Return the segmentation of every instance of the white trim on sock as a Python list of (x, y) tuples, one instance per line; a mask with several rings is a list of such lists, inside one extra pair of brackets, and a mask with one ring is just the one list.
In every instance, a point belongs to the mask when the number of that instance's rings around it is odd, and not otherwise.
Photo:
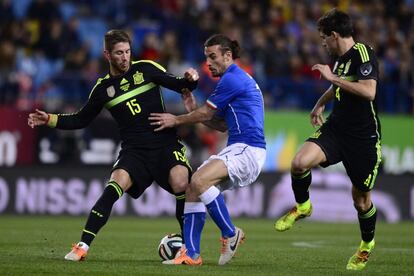
[(83, 249), (83, 250), (88, 251), (89, 247), (87, 244), (83, 242), (79, 242), (77, 245)]
[(194, 213), (189, 216), (191, 216), (191, 220), (190, 235), (189, 234), (190, 240), (190, 244), (192, 248), (192, 249), (195, 253), (195, 248), (193, 239), (194, 225), (195, 218), (194, 217)]
[(202, 202), (185, 202), (184, 209), (184, 214), (192, 213), (196, 213), (201, 212), (206, 213), (206, 209), (204, 203)]
[(200, 195), (199, 197), (204, 204), (207, 205), (216, 199), (219, 194), (220, 194), (220, 190), (217, 187), (213, 186), (211, 187)]

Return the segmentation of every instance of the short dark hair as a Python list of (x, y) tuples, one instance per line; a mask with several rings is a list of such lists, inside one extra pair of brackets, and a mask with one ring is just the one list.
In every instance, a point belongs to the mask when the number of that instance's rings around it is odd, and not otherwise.
[(110, 52), (113, 50), (115, 44), (119, 43), (120, 42), (125, 42), (129, 43), (130, 46), (131, 44), (131, 40), (129, 36), (125, 31), (113, 29), (114, 30), (110, 30), (105, 34), (104, 39), (104, 48)]
[(205, 42), (203, 46), (208, 47), (216, 45), (220, 45), (221, 51), (223, 55), (225, 52), (230, 50), (232, 53), (232, 58), (235, 59), (240, 57), (240, 51), (241, 49), (237, 40), (232, 40), (228, 37), (222, 34), (216, 34), (209, 37)]
[(325, 34), (329, 36), (334, 31), (338, 33), (342, 37), (348, 37), (352, 36), (353, 32), (353, 25), (351, 19), (347, 13), (338, 10), (335, 8), (328, 12), (319, 19), (317, 23), (318, 30)]

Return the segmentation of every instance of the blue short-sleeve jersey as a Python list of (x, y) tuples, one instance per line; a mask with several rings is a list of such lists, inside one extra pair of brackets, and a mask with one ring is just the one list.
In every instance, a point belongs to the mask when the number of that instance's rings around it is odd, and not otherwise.
[(264, 132), (264, 105), (262, 93), (256, 81), (236, 64), (231, 64), (221, 78), (213, 92), (207, 100), (207, 104), (212, 108), (216, 110), (216, 115), (222, 117), (226, 121), (228, 128), (228, 140), (227, 145), (238, 143), (244, 143), (255, 147), (266, 148)]

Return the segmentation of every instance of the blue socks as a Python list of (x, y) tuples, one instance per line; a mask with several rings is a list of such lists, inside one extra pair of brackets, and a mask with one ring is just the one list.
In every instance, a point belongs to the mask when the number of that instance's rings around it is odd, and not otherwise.
[(206, 213), (204, 212), (199, 212), (195, 213), (188, 213), (184, 214), (184, 238), (188, 256), (196, 260), (200, 254), (200, 248), (201, 236), (203, 228), (205, 223)]
[(199, 196), (202, 202), (186, 202), (184, 208), (184, 238), (188, 256), (196, 260), (200, 254), (200, 244), (202, 231), (205, 223), (206, 213), (205, 207), (207, 207), (210, 216), (221, 230), (221, 234), (223, 238), (233, 237), (235, 234), (235, 227), (232, 222), (222, 194), (219, 189), (213, 186)]
[(206, 191), (200, 195), (200, 198), (206, 206), (209, 214), (219, 228), (220, 228), (222, 237), (226, 238), (235, 236), (235, 227), (232, 222), (226, 205), (224, 200), (224, 196), (223, 196), (218, 188), (213, 186)]

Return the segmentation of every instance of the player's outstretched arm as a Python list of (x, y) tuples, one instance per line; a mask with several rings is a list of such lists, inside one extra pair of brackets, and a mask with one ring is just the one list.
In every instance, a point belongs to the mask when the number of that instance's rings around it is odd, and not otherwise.
[(184, 92), (184, 89), (193, 90), (196, 88), (199, 77), (198, 73), (195, 69), (191, 68), (186, 70), (183, 77), (179, 77), (169, 73), (163, 68), (160, 65), (155, 67), (152, 63), (148, 63), (146, 68), (151, 77), (151, 80), (158, 85), (180, 93)]
[(49, 122), (50, 124), (51, 116), (54, 114), (49, 114), (44, 111), (37, 109), (36, 108), (35, 112), (29, 114), (28, 121), (28, 125), (32, 128), (36, 127), (37, 126), (48, 125)]
[[(190, 90), (185, 90), (187, 91), (183, 91), (183, 96), (182, 94), (183, 101), (185, 108), (188, 112), (194, 111), (197, 107), (196, 99)], [(203, 122), (203, 124), (209, 127), (217, 130), (223, 132), (227, 131), (227, 126), (226, 122), (221, 118), (216, 116), (212, 116), (214, 117), (209, 121)]]
[(166, 128), (171, 128), (179, 125), (186, 124), (191, 124), (208, 121), (212, 119), (216, 111), (212, 109), (205, 104), (190, 113), (177, 116), (167, 113), (151, 113), (148, 119), (152, 122), (150, 124), (154, 126), (159, 126), (153, 131), (158, 131), (162, 130)]

